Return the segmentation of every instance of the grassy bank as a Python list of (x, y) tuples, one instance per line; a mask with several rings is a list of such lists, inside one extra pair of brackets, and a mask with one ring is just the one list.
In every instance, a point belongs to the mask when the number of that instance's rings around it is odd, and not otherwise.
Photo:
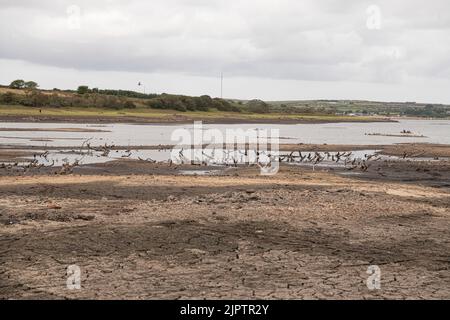
[(166, 110), (146, 108), (125, 109), (117, 110), (105, 108), (88, 107), (82, 108), (69, 107), (63, 108), (52, 108), (48, 107), (34, 108), (22, 106), (0, 105), (0, 120), (35, 121), (43, 120), (64, 121), (90, 119), (93, 121), (108, 120), (122, 122), (130, 121), (155, 122), (186, 122), (198, 120), (202, 120), (208, 122), (259, 122), (257, 121), (280, 123), (286, 122), (291, 123), (300, 122), (360, 122), (385, 121), (386, 119), (379, 117), (362, 116), (358, 117), (350, 116), (324, 115), (313, 115), (291, 114), (273, 113), (265, 114), (225, 112), (216, 110), (206, 112), (196, 111), (180, 112), (172, 110)]

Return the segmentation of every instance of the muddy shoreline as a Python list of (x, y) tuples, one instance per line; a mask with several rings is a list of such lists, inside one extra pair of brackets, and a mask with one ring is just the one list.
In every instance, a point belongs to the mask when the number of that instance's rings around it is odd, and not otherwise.
[[(419, 143), (404, 143), (388, 145), (373, 145), (339, 144), (306, 144), (302, 143), (296, 144), (291, 144), (287, 143), (278, 145), (281, 152), (315, 152), (345, 152), (363, 150), (379, 150), (379, 154), (395, 156), (406, 156), (409, 158), (426, 157), (430, 158), (441, 157), (450, 157), (450, 145), (441, 144)], [(24, 151), (28, 151), (30, 155), (36, 150), (73, 150), (77, 151), (82, 150), (89, 150), (85, 145), (52, 146), (46, 146), (45, 148), (41, 146), (21, 145), (0, 144), (0, 160), (4, 153), (8, 153), (10, 158), (14, 155), (16, 149), (19, 156)], [(121, 145), (108, 146), (112, 150), (170, 150), (176, 146), (173, 145), (159, 144), (161, 145), (134, 145), (120, 146)], [(220, 148), (219, 144), (212, 147)], [(179, 149), (181, 146), (177, 146)]]
[[(0, 229), (0, 298), (28, 299), (35, 298), (60, 299), (211, 299), (216, 298), (241, 299), (433, 299), (450, 297), (449, 264), (450, 192), (448, 188), (408, 182), (345, 177), (330, 171), (284, 166), (277, 176), (261, 177), (255, 167), (229, 172), (217, 176), (199, 177), (165, 174), (149, 164), (131, 173), (132, 163), (107, 165), (108, 174), (94, 167), (92, 174), (77, 173), (67, 176), (52, 175), (0, 178)], [(365, 285), (367, 267), (378, 264), (382, 271), (382, 290), (370, 291)], [(82, 290), (66, 289), (66, 270), (69, 265), (78, 265), (82, 271)]]
[[(60, 175), (52, 168), (23, 175), (0, 175), (0, 299), (449, 299), (450, 293), (450, 161), (445, 159), (433, 161), (391, 161), (374, 163), (364, 172), (340, 168), (282, 165), (278, 174), (271, 176), (261, 176), (258, 167), (223, 168), (185, 165), (179, 166), (126, 159), (100, 164), (83, 165), (75, 168), (73, 174)], [(384, 151), (399, 154), (427, 150), (429, 157), (448, 153), (448, 146), (410, 144), (385, 147)], [(66, 286), (66, 268), (75, 264), (81, 268), (81, 290), (68, 290)], [(381, 290), (369, 290), (366, 285), (367, 269), (371, 265), (378, 265), (382, 271)], [(186, 171), (218, 170), (208, 176), (185, 174)], [(330, 145), (303, 145), (307, 149), (336, 148)], [(8, 150), (10, 158), (19, 150)]]
[(255, 118), (233, 118), (223, 117), (211, 118), (207, 116), (203, 118), (202, 117), (176, 116), (169, 116), (165, 118), (157, 117), (158, 118), (146, 117), (118, 116), (78, 116), (74, 117), (68, 116), (39, 116), (1, 115), (0, 122), (23, 122), (34, 123), (38, 122), (43, 123), (85, 123), (102, 124), (119, 123), (142, 124), (167, 125), (191, 124), (195, 121), (201, 121), (205, 124), (310, 124), (333, 123), (343, 123), (352, 122), (356, 123), (377, 122), (396, 122), (398, 121), (388, 118), (358, 119), (357, 117), (350, 119), (349, 118), (343, 119), (336, 118), (331, 120), (323, 119), (302, 119), (300, 116), (298, 119), (282, 118), (275, 119)]

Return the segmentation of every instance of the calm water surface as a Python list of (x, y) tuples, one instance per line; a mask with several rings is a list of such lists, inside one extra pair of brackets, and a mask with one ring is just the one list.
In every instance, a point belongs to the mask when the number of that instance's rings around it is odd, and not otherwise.
[[(282, 125), (258, 124), (212, 125), (203, 125), (204, 129), (216, 128), (223, 132), (227, 129), (248, 129), (252, 130), (276, 128), (280, 130), (280, 143), (347, 144), (361, 144), (370, 145), (415, 142), (450, 144), (450, 120), (401, 120), (397, 122), (363, 123), (300, 124)], [(92, 138), (91, 145), (109, 144), (122, 145), (145, 145), (176, 144), (171, 139), (172, 132), (179, 128), (192, 129), (192, 125), (147, 125), (125, 124), (108, 124), (104, 125), (92, 124), (4, 122), (0, 124), (0, 128), (37, 128), (41, 129), (62, 128), (82, 128), (103, 130), (108, 132), (62, 132), (40, 131), (0, 131), (0, 144), (46, 147), (44, 146), (80, 146), (84, 140)], [(391, 134), (399, 134), (403, 129), (426, 137), (393, 137), (366, 135), (370, 133)]]

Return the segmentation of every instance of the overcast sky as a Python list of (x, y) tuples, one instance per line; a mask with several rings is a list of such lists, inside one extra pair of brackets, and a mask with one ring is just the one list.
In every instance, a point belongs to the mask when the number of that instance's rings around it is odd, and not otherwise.
[(450, 103), (450, 0), (382, 0), (372, 1), (350, 0), (191, 0), (59, 0), (0, 0), (0, 83), (7, 84), (17, 78), (36, 81), (44, 88), (75, 88), (82, 83), (94, 87), (139, 90), (137, 83), (142, 81), (147, 92), (160, 92), (220, 96), (220, 73), (224, 73), (224, 96), (232, 98), (259, 98), (267, 100), (308, 99), (359, 99), (393, 101), (416, 101)]

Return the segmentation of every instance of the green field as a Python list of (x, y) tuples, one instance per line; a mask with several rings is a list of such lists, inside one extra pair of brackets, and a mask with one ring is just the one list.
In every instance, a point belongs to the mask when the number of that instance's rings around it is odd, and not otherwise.
[(127, 118), (129, 117), (156, 120), (160, 119), (163, 122), (174, 120), (203, 120), (207, 121), (222, 120), (231, 119), (229, 120), (270, 121), (270, 120), (277, 121), (321, 121), (325, 122), (346, 121), (375, 121), (380, 119), (379, 117), (359, 116), (360, 117), (348, 116), (326, 115), (294, 114), (276, 113), (261, 114), (224, 112), (215, 110), (211, 110), (207, 112), (193, 111), (181, 112), (170, 110), (163, 110), (146, 108), (126, 109), (118, 110), (103, 108), (88, 107), (82, 108), (69, 107), (61, 108), (55, 108), (45, 107), (37, 108), (22, 106), (0, 105), (0, 117), (36, 117), (67, 118), (82, 118), (86, 117), (99, 118), (103, 117), (108, 118)]

